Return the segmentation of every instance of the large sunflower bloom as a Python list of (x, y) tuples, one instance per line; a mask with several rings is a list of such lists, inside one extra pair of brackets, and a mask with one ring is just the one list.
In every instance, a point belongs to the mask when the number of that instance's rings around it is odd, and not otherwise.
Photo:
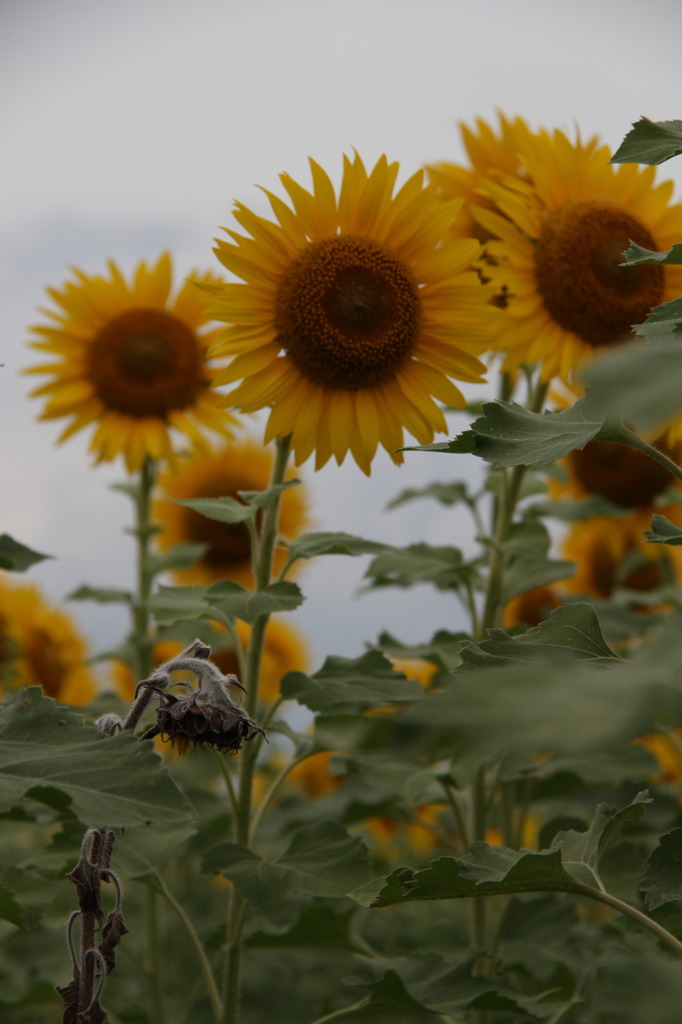
[(623, 253), (631, 240), (650, 250), (666, 250), (682, 236), (682, 205), (671, 205), (673, 182), (654, 183), (656, 169), (629, 164), (611, 165), (608, 147), (600, 146), (597, 139), (572, 142), (558, 129), (552, 133), (544, 131), (528, 137), (521, 156), (529, 181), (509, 177), (502, 184), (491, 180), (483, 187), (497, 210), (480, 207), (475, 214), (481, 225), (498, 239), (487, 244), (487, 250), (494, 262), (489, 274), (509, 296), (504, 323), (494, 345), (507, 353), (503, 369), (541, 362), (543, 381), (557, 376), (570, 383), (577, 368), (602, 348), (630, 338), (632, 325), (643, 321), (651, 308), (682, 293), (682, 268), (673, 266), (649, 265), (622, 268)]
[[(182, 433), (197, 447), (205, 446), (203, 432), (208, 429), (229, 437), (234, 419), (224, 408), (225, 400), (212, 387), (217, 370), (209, 361), (208, 349), (217, 332), (206, 329), (203, 295), (193, 283), (186, 282), (172, 298), (172, 271), (170, 255), (165, 252), (152, 267), (140, 261), (129, 284), (113, 261), (106, 276), (89, 276), (77, 269), (73, 271), (75, 280), (47, 290), (58, 310), (41, 310), (52, 322), (33, 327), (32, 347), (47, 353), (55, 361), (31, 367), (25, 372), (49, 376), (49, 381), (31, 393), (47, 399), (41, 419), (70, 419), (58, 440), (58, 444), (85, 427), (96, 425), (89, 446), (97, 462), (110, 461), (122, 454), (131, 473), (147, 459), (169, 458), (172, 453), (171, 430)], [(202, 281), (212, 285), (219, 279), (209, 273)]]
[(462, 237), (462, 233), (475, 236), (485, 241), (490, 237), (470, 212), (473, 204), (492, 205), (491, 200), (481, 189), (485, 181), (511, 175), (527, 180), (527, 174), (522, 162), (522, 151), (531, 132), (526, 122), (519, 117), (511, 119), (498, 111), (499, 126), (497, 130), (481, 118), (477, 118), (473, 129), (461, 121), (458, 126), (463, 145), (469, 160), (468, 166), (443, 161), (425, 166), (429, 177), (438, 188), (443, 199), (464, 199), (463, 213), (453, 227), (454, 237)]
[(218, 241), (216, 253), (222, 264), (244, 281), (215, 288), (209, 311), (214, 318), (229, 324), (215, 350), (234, 357), (230, 366), (218, 375), (218, 383), (242, 382), (229, 394), (232, 403), (247, 412), (271, 405), (265, 440), (290, 435), (298, 464), (315, 452), (317, 469), (334, 456), (340, 465), (349, 450), (367, 475), (379, 443), (401, 463), (404, 427), (423, 445), (448, 428), (438, 401), (460, 408), (465, 400), (450, 378), (480, 383), (484, 367), (474, 354), (490, 347), (490, 325), (496, 311), (487, 304), (492, 293), (470, 268), (482, 249), (475, 239), (444, 242), (462, 203), (441, 201), (434, 185), (425, 186), (420, 170), (393, 196), (399, 166), (381, 157), (369, 175), (358, 155), (352, 161), (345, 157), (343, 179), (338, 200), (328, 175), (311, 159), (313, 191), (308, 192), (286, 174), (280, 176), (292, 206), (266, 191), (277, 222), (264, 219), (237, 202), (234, 217), (248, 235), (227, 231), (232, 241)]
[(87, 646), (70, 615), (63, 609), (50, 605), (36, 586), (11, 583), (5, 574), (0, 574), (0, 694), (5, 687), (14, 688), (18, 686), (41, 686), (45, 694), (63, 703), (81, 706), (89, 703), (96, 694), (95, 680), (85, 661), (88, 655)]
[[(171, 469), (161, 474), (159, 480), (159, 497), (153, 508), (154, 519), (164, 528), (157, 538), (160, 548), (167, 549), (178, 543), (201, 542), (208, 544), (204, 554), (191, 568), (173, 573), (176, 583), (207, 585), (227, 578), (248, 587), (253, 585), (251, 540), (247, 527), (242, 523), (229, 524), (210, 519), (174, 501), (219, 497), (237, 497), (239, 491), (262, 491), (268, 487), (273, 459), (271, 451), (255, 440), (234, 441), (221, 448), (182, 462), (178, 460)], [(288, 540), (295, 538), (309, 524), (304, 486), (299, 485), (283, 490), (280, 508), (279, 529), (281, 536)], [(279, 571), (286, 557), (285, 549), (277, 547), (274, 557), (274, 570)]]

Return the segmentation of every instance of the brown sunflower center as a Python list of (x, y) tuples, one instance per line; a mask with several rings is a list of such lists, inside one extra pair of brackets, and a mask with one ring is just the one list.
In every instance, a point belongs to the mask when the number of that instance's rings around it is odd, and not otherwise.
[(420, 315), (419, 291), (409, 267), (381, 246), (361, 236), (346, 235), (311, 243), (285, 276), (277, 296), (276, 319), (279, 342), (301, 373), (315, 384), (332, 389), (355, 390), (379, 385), (392, 378), (413, 349), (417, 339)]
[[(628, 589), (646, 593), (656, 589), (663, 584), (664, 578), (660, 567), (653, 561), (644, 557), (636, 558), (633, 566), (626, 566), (624, 572), (622, 565), (618, 565), (609, 551), (600, 546), (594, 553), (592, 570), (593, 584), (598, 596), (605, 598), (609, 598), (618, 584)], [(626, 554), (624, 562), (629, 558)]]
[(586, 201), (569, 205), (548, 217), (535, 248), (535, 262), (538, 287), (545, 306), (555, 321), (566, 330), (572, 331), (591, 346), (605, 346), (624, 339), (630, 334), (631, 325), (642, 322), (651, 308), (662, 301), (664, 286), (663, 267), (649, 264), (622, 268), (623, 253), (631, 240), (646, 248), (657, 250), (656, 242), (646, 227), (618, 206), (603, 201)]
[[(646, 455), (627, 446), (608, 442), (589, 442), (582, 451), (575, 450), (568, 455), (570, 465), (578, 481), (587, 493), (599, 495), (624, 508), (649, 507), (656, 497), (674, 483), (674, 476), (662, 466)], [(657, 447), (670, 456), (664, 445), (658, 443)]]
[(107, 409), (134, 417), (151, 417), (164, 418), (171, 410), (188, 408), (205, 385), (202, 375), (202, 353), (197, 337), (191, 329), (174, 315), (156, 309), (136, 308), (127, 311), (109, 320), (94, 337), (88, 351), (87, 373), (99, 399)]
[[(185, 508), (185, 535), (189, 541), (207, 544), (208, 546), (201, 560), (204, 566), (229, 579), (232, 570), (251, 566), (251, 541), (247, 526), (243, 523), (223, 523), (201, 515), (190, 508)], [(237, 489), (227, 489), (216, 482), (206, 482), (198, 489), (203, 497), (211, 498), (220, 497), (238, 498)], [(239, 490), (249, 490), (248, 482), (244, 481)], [(258, 526), (260, 521), (258, 513), (256, 518)]]

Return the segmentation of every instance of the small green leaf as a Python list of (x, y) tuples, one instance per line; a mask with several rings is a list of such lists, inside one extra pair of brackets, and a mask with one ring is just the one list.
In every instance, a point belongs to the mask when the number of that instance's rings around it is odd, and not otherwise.
[(262, 491), (238, 491), (238, 496), (249, 505), (264, 509), (271, 506), (273, 502), (281, 496), (284, 491), (301, 484), (300, 479), (293, 479), (282, 483), (274, 485)]
[(0, 537), (0, 569), (18, 572), (23, 572), (31, 566), (41, 561), (53, 557), (35, 551), (13, 539), (10, 535), (3, 533)]
[(280, 685), (280, 692), (285, 699), (294, 699), (314, 711), (320, 711), (327, 715), (355, 714), (370, 708), (415, 701), (424, 697), (424, 690), (418, 682), (408, 680), (400, 673), (395, 671), (390, 662), (377, 651), (370, 651), (355, 660), (329, 656), (320, 670), (310, 677), (301, 672), (289, 672), (283, 678)]
[(675, 546), (682, 545), (682, 529), (671, 521), (664, 515), (656, 514), (652, 516), (651, 525), (652, 529), (643, 531), (647, 541), (653, 543), (663, 543)]
[(290, 564), (299, 559), (308, 559), (321, 555), (338, 554), (356, 556), (368, 554), (376, 554), (386, 549), (386, 545), (382, 543), (368, 540), (342, 532), (310, 532), (300, 536), (291, 542), (284, 542), (289, 551), (288, 560)]
[(651, 165), (658, 165), (675, 156), (682, 154), (682, 121), (676, 120), (654, 122), (643, 116), (632, 127), (611, 159), (610, 163), (641, 163)]
[(604, 422), (586, 418), (587, 399), (579, 399), (571, 408), (555, 412), (533, 413), (514, 403), (499, 401), (483, 405), (484, 415), (472, 423), (472, 431), (475, 436), (475, 453), (498, 468), (552, 462), (566, 455), (574, 449), (581, 449), (600, 432)]
[(646, 790), (639, 793), (629, 805), (619, 810), (609, 807), (604, 803), (599, 804), (589, 828), (582, 833), (572, 829), (558, 832), (553, 839), (552, 848), (560, 850), (564, 867), (575, 877), (593, 885), (602, 855), (615, 834), (625, 825), (639, 822), (644, 814), (646, 804), (652, 802)]
[(0, 708), (0, 808), (9, 809), (37, 787), (44, 792), (47, 786), (59, 791), (70, 801), (70, 808), (84, 824), (98, 827), (105, 824), (111, 827), (153, 825), (158, 828), (175, 828), (189, 824), (193, 815), (190, 805), (171, 780), (158, 756), (153, 753), (150, 743), (141, 743), (128, 732), (106, 736), (91, 725), (84, 725), (74, 712), (43, 696), (39, 686), (19, 690), (11, 702)]
[(293, 610), (301, 605), (304, 599), (303, 595), (297, 584), (283, 581), (272, 583), (260, 591), (250, 591), (233, 581), (222, 581), (207, 588), (206, 599), (208, 613), (218, 613), (212, 616), (224, 620), (241, 619), (250, 624), (262, 615), (276, 612)]
[(159, 624), (169, 626), (179, 622), (185, 622), (203, 618), (210, 618), (210, 613), (205, 598), (207, 588), (198, 586), (192, 587), (168, 587), (160, 586), (149, 602), (149, 608), (154, 617)]
[(417, 446), (409, 446), (397, 450), (404, 451), (439, 452), (453, 454), (477, 454), (477, 440), (476, 435), (473, 430), (466, 430), (449, 441), (443, 442), (436, 442), (425, 445)]
[(456, 634), (443, 630), (438, 630), (430, 640), (421, 644), (407, 645), (385, 632), (379, 636), (376, 646), (381, 650), (394, 658), (426, 660), (433, 663), (446, 672), (459, 662), (459, 654), (462, 642), (468, 639), (467, 634), (462, 633)]
[(658, 306), (654, 307), (642, 324), (634, 325), (633, 330), (635, 334), (652, 342), (659, 342), (665, 340), (672, 340), (679, 344), (679, 335), (682, 331), (682, 298), (677, 298)]
[(640, 882), (640, 889), (645, 893), (648, 910), (652, 911), (666, 903), (682, 899), (682, 828), (676, 828), (659, 839), (659, 844), (653, 851), (649, 858)]
[(255, 520), (256, 508), (232, 497), (227, 497), (205, 498), (186, 500), (172, 499), (175, 503), (189, 508), (193, 511), (207, 518), (226, 524), (237, 524)]
[(134, 599), (131, 592), (123, 589), (113, 588), (97, 588), (86, 585), (82, 585), (67, 596), (68, 600), (94, 601), (101, 604), (115, 603), (128, 605), (132, 604)]
[(183, 570), (190, 568), (199, 560), (208, 549), (209, 545), (205, 543), (188, 543), (176, 544), (166, 552), (150, 555), (149, 560), (150, 571), (154, 576), (164, 572)]
[(631, 266), (648, 263), (673, 265), (682, 264), (682, 243), (675, 244), (668, 250), (659, 252), (642, 247), (630, 240), (630, 246), (624, 253), (625, 260), (622, 265), (627, 266)]
[(471, 563), (465, 562), (459, 549), (449, 546), (434, 547), (425, 543), (418, 543), (402, 548), (387, 548), (372, 560), (365, 575), (372, 580), (371, 588), (388, 586), (409, 587), (417, 583), (430, 583), (442, 590), (458, 589), (472, 581), (476, 574), (476, 569)]
[(386, 505), (387, 511), (417, 499), (432, 498), (444, 505), (449, 506), (461, 503), (471, 504), (472, 500), (464, 483), (456, 482), (447, 484), (434, 482), (422, 488), (409, 488), (402, 491)]
[(517, 595), (537, 587), (545, 586), (573, 575), (576, 567), (572, 562), (550, 559), (549, 554), (551, 540), (545, 527), (539, 521), (528, 520), (512, 525), (508, 539), (502, 547), (507, 556), (508, 563), (505, 575), (503, 599), (506, 602)]

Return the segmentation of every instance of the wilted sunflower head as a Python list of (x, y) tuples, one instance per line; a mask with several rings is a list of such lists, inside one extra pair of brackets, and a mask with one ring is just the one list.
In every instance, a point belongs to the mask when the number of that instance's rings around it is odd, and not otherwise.
[[(219, 393), (211, 387), (217, 371), (207, 352), (216, 332), (208, 329), (202, 290), (187, 281), (173, 298), (171, 257), (165, 252), (153, 267), (140, 261), (129, 283), (113, 261), (109, 263), (107, 276), (89, 276), (77, 269), (61, 289), (47, 289), (56, 308), (42, 310), (49, 323), (32, 327), (31, 347), (48, 354), (52, 361), (27, 368), (26, 373), (48, 376), (48, 381), (30, 394), (46, 399), (41, 419), (69, 419), (58, 443), (84, 428), (94, 426), (89, 447), (97, 462), (110, 461), (122, 455), (129, 471), (137, 469), (147, 459), (169, 458), (172, 454), (172, 433), (177, 430), (195, 446), (205, 446), (204, 433), (210, 430), (229, 437), (235, 422)], [(202, 281), (215, 284), (218, 279), (209, 273)]]
[(543, 380), (558, 377), (571, 384), (578, 368), (603, 348), (631, 338), (631, 326), (643, 322), (651, 308), (682, 292), (682, 268), (657, 265), (622, 266), (624, 253), (631, 241), (650, 250), (666, 250), (682, 236), (682, 205), (671, 203), (673, 182), (655, 183), (655, 168), (630, 164), (610, 165), (610, 151), (596, 139), (571, 141), (562, 131), (540, 131), (527, 137), (520, 153), (529, 181), (509, 177), (482, 185), (493, 209), (482, 206), (475, 212), (480, 225), (495, 238), (486, 247), (494, 261), (489, 275), (508, 297), (503, 326), (495, 339), (495, 348), (506, 352), (504, 369), (513, 369), (522, 364), (541, 363)]
[(482, 250), (476, 239), (447, 240), (462, 202), (442, 202), (434, 185), (425, 185), (422, 171), (414, 175), (394, 194), (399, 165), (382, 157), (368, 174), (358, 155), (346, 160), (339, 197), (326, 173), (311, 159), (312, 193), (285, 174), (280, 177), (292, 205), (266, 191), (276, 220), (268, 221), (236, 203), (234, 217), (246, 234), (228, 230), (231, 241), (218, 240), (216, 254), (223, 265), (243, 281), (215, 287), (209, 309), (212, 317), (229, 325), (219, 339), (215, 351), (233, 357), (230, 366), (218, 375), (217, 383), (241, 382), (230, 394), (231, 401), (247, 412), (271, 406), (265, 439), (290, 436), (298, 464), (315, 452), (317, 469), (333, 455), (340, 464), (349, 451), (367, 474), (379, 443), (400, 463), (404, 428), (423, 444), (448, 427), (436, 400), (460, 408), (465, 400), (451, 379), (480, 383), (485, 368), (475, 355), (488, 347), (496, 311), (489, 304), (492, 293), (470, 268)]
[[(208, 584), (224, 579), (230, 579), (246, 586), (253, 585), (251, 538), (245, 523), (225, 523), (207, 517), (177, 501), (221, 497), (238, 498), (240, 492), (265, 490), (269, 483), (273, 460), (272, 451), (257, 441), (246, 439), (232, 441), (218, 449), (214, 449), (187, 459), (179, 460), (159, 477), (158, 496), (153, 509), (154, 518), (163, 528), (157, 537), (158, 545), (165, 550), (179, 543), (198, 542), (207, 545), (204, 553), (191, 568), (174, 572), (174, 580), (184, 584)], [(297, 485), (286, 488), (281, 495), (279, 530), (283, 539), (292, 540), (309, 525), (305, 486)], [(277, 548), (274, 558), (275, 571), (283, 566), (286, 555), (283, 548)], [(287, 479), (292, 480), (295, 473), (287, 472)]]

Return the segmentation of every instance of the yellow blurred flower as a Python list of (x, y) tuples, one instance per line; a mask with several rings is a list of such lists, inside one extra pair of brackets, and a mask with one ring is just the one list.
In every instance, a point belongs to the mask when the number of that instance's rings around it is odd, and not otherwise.
[(298, 465), (316, 451), (316, 469), (334, 456), (340, 465), (348, 451), (367, 475), (379, 443), (400, 463), (405, 428), (423, 445), (448, 428), (437, 401), (462, 408), (465, 399), (452, 381), (481, 382), (485, 368), (475, 355), (488, 347), (495, 311), (487, 303), (492, 293), (469, 268), (481, 253), (476, 239), (446, 240), (461, 203), (441, 201), (434, 185), (424, 185), (423, 172), (417, 172), (393, 195), (399, 167), (382, 156), (369, 174), (358, 155), (345, 161), (339, 197), (323, 168), (310, 160), (314, 191), (308, 192), (286, 174), (280, 176), (291, 206), (266, 190), (276, 220), (262, 219), (237, 202), (234, 217), (246, 234), (228, 231), (231, 241), (219, 241), (216, 253), (221, 263), (243, 281), (213, 288), (209, 311), (215, 319), (229, 324), (215, 349), (233, 360), (218, 377), (217, 383), (241, 382), (229, 396), (245, 413), (271, 406), (265, 440), (289, 435)]
[(507, 629), (516, 625), (536, 626), (542, 621), (548, 618), (551, 611), (558, 607), (562, 602), (555, 589), (548, 585), (544, 585), (533, 588), (518, 595), (511, 599), (505, 607), (503, 619), (503, 628)]
[(513, 176), (484, 185), (490, 208), (480, 207), (475, 214), (481, 226), (496, 238), (485, 246), (494, 261), (490, 268), (490, 279), (510, 291), (504, 319), (494, 347), (506, 351), (505, 370), (540, 361), (543, 381), (557, 376), (570, 383), (576, 369), (605, 347), (631, 337), (631, 325), (642, 322), (652, 307), (682, 294), (682, 267), (649, 265), (621, 267), (623, 253), (631, 240), (650, 250), (665, 250), (682, 237), (682, 205), (672, 205), (673, 182), (655, 183), (655, 168), (631, 164), (611, 165), (609, 150), (596, 139), (571, 141), (562, 131), (530, 133), (524, 141), (521, 157), (529, 181)]
[(94, 675), (84, 662), (88, 655), (87, 645), (70, 615), (63, 609), (51, 605), (35, 585), (11, 583), (8, 576), (0, 572), (0, 689), (24, 686), (40, 685), (45, 694), (63, 703), (79, 706), (88, 704), (97, 693)]
[(330, 774), (329, 767), (333, 754), (329, 752), (320, 752), (314, 754), (295, 765), (289, 773), (287, 778), (295, 787), (303, 792), (309, 799), (317, 799), (336, 789), (343, 782), (343, 777)]
[[(69, 419), (58, 443), (84, 428), (94, 426), (90, 447), (97, 463), (123, 456), (129, 473), (139, 468), (146, 459), (170, 458), (172, 451), (172, 431), (177, 431), (198, 448), (205, 446), (204, 431), (210, 430), (229, 437), (236, 419), (225, 409), (225, 399), (212, 386), (217, 371), (207, 353), (216, 331), (207, 330), (203, 293), (189, 281), (171, 298), (172, 271), (170, 254), (164, 252), (154, 266), (140, 261), (129, 284), (114, 261), (108, 263), (108, 276), (89, 276), (77, 269), (61, 289), (49, 288), (48, 293), (57, 308), (43, 310), (50, 323), (33, 327), (32, 347), (45, 353), (52, 361), (28, 368), (27, 373), (47, 376), (49, 381), (31, 393), (46, 400), (40, 419)], [(214, 284), (220, 279), (208, 273), (202, 283)]]
[[(174, 501), (219, 497), (237, 497), (239, 491), (260, 491), (266, 489), (269, 483), (273, 459), (272, 451), (255, 440), (246, 439), (232, 442), (219, 449), (185, 460), (177, 460), (172, 467), (160, 474), (158, 497), (153, 506), (153, 517), (164, 529), (155, 538), (162, 551), (182, 542), (203, 542), (209, 546), (196, 565), (173, 573), (174, 581), (184, 584), (209, 584), (227, 578), (248, 587), (253, 585), (251, 539), (244, 523), (227, 524), (208, 518)], [(291, 540), (309, 526), (305, 487), (298, 485), (283, 490), (279, 518), (279, 532), (284, 539)], [(277, 547), (273, 565), (276, 573), (283, 566), (286, 556), (285, 548)], [(296, 474), (289, 472), (286, 479), (292, 479)]]

